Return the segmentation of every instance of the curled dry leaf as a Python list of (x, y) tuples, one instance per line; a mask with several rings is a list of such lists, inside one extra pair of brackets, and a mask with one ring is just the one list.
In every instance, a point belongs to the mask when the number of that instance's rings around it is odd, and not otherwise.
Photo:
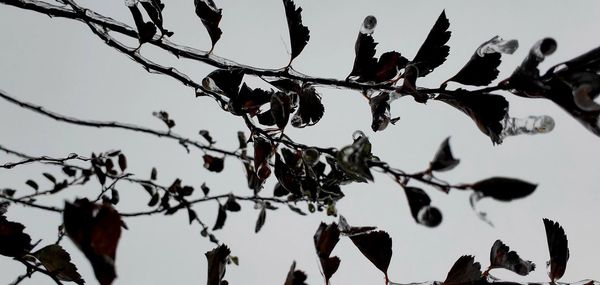
[(207, 260), (207, 285), (222, 285), (223, 280), (226, 270), (226, 266), (228, 258), (231, 252), (229, 248), (223, 244), (205, 253)]
[(558, 223), (547, 219), (543, 219), (545, 228), (550, 258), (547, 264), (549, 267), (548, 275), (553, 283), (564, 275), (569, 257), (568, 239), (562, 226)]
[(59, 245), (55, 244), (51, 244), (31, 254), (36, 257), (48, 271), (56, 276), (59, 280), (66, 281), (71, 281), (79, 284), (83, 284), (85, 283), (80, 274), (78, 273), (77, 268), (71, 261), (70, 255)]
[(477, 262), (474, 261), (474, 257), (466, 255), (460, 257), (454, 264), (448, 273), (446, 278), (443, 284), (472, 284), (482, 280), (481, 265)]
[(501, 240), (496, 240), (491, 249), (490, 256), (490, 269), (499, 268), (503, 268), (511, 271), (523, 276), (525, 276), (535, 269), (535, 264), (531, 261), (527, 261), (520, 258), (518, 254), (514, 251), (510, 251), (510, 248), (504, 244)]
[(86, 199), (78, 199), (73, 203), (66, 202), (63, 215), (65, 231), (71, 239), (84, 254), (92, 265), (96, 278), (101, 285), (110, 285), (116, 277), (115, 260), (117, 246), (121, 235), (121, 228), (123, 224), (119, 214), (110, 204), (105, 203), (101, 205), (95, 204)]

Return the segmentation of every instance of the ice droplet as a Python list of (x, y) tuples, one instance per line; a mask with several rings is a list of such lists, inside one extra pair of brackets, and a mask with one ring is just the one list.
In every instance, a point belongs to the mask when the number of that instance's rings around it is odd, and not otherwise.
[(375, 16), (369, 15), (364, 20), (360, 30), (360, 33), (365, 34), (372, 34), (377, 24), (377, 20)]
[(531, 52), (533, 54), (541, 61), (543, 59), (547, 56), (550, 55), (556, 51), (557, 46), (557, 42), (552, 38), (545, 38), (541, 40), (540, 40), (532, 47)]
[(504, 40), (498, 36), (495, 37), (484, 43), (477, 49), (478, 56), (482, 57), (486, 54), (493, 53), (499, 53), (512, 54), (516, 51), (519, 46), (518, 41), (513, 39), (511, 40)]
[(502, 123), (504, 128), (500, 136), (501, 138), (505, 138), (509, 136), (514, 136), (524, 134), (531, 134), (529, 135), (548, 133), (552, 131), (555, 125), (554, 121), (552, 117), (545, 115), (540, 116), (530, 116), (526, 118), (506, 118)]
[(138, 2), (138, 0), (125, 0), (124, 2), (127, 7), (131, 7), (135, 6)]

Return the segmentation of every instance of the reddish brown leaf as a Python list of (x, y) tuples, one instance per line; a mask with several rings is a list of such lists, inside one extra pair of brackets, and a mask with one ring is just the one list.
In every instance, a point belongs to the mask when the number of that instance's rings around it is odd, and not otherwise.
[(71, 281), (79, 284), (83, 284), (85, 283), (80, 274), (78, 273), (77, 268), (71, 261), (70, 255), (59, 245), (55, 244), (51, 244), (37, 251), (33, 254), (49, 272), (53, 273), (59, 280), (66, 281)]
[(556, 222), (547, 219), (543, 219), (546, 233), (548, 246), (550, 255), (550, 259), (548, 263), (550, 268), (548, 274), (552, 282), (554, 282), (559, 279), (564, 275), (569, 257), (568, 241), (564, 229)]
[(340, 259), (336, 256), (330, 257), (332, 251), (336, 245), (339, 240), (340, 236), (340, 232), (336, 223), (329, 224), (321, 223), (314, 236), (314, 242), (317, 254), (319, 258), (322, 269), (323, 274), (327, 284), (328, 283), (333, 274), (336, 272), (340, 264)]
[(482, 279), (481, 267), (479, 263), (474, 261), (474, 256), (464, 256), (460, 257), (454, 264), (448, 273), (446, 279), (442, 284), (463, 284), (474, 283)]
[(121, 234), (122, 221), (118, 212), (108, 204), (97, 205), (86, 199), (78, 199), (73, 203), (66, 202), (63, 215), (65, 228), (67, 234), (84, 254), (88, 259), (93, 267), (96, 278), (102, 285), (110, 285), (116, 277), (115, 260), (116, 250)]
[(381, 231), (374, 231), (365, 234), (350, 236), (350, 238), (364, 256), (368, 258), (376, 268), (380, 270), (387, 276), (387, 272), (392, 256), (392, 240), (388, 233)]
[(29, 252), (33, 247), (31, 244), (31, 239), (29, 235), (23, 232), (25, 226), (19, 223), (7, 221), (6, 217), (4, 215), (0, 215), (0, 254), (5, 256), (14, 257), (21, 257)]
[(231, 252), (227, 246), (223, 244), (212, 250), (205, 253), (207, 259), (208, 265), (208, 271), (207, 285), (221, 285), (222, 280), (225, 274), (226, 268), (227, 259)]

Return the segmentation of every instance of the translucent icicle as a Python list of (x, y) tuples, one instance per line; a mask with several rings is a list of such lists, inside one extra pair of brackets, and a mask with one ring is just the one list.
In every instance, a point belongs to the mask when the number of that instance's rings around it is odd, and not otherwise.
[(493, 53), (499, 53), (512, 54), (516, 51), (519, 46), (518, 41), (513, 39), (511, 40), (504, 40), (498, 36), (496, 36), (480, 46), (477, 50), (478, 56), (482, 57), (486, 54)]
[(125, 0), (124, 2), (127, 7), (131, 7), (135, 6), (138, 2), (138, 0)]
[(555, 125), (554, 121), (552, 117), (545, 115), (540, 116), (530, 116), (526, 118), (512, 118), (508, 117), (502, 122), (503, 126), (503, 130), (500, 136), (502, 139), (510, 136), (514, 136), (524, 134), (531, 134), (529, 135), (548, 133), (552, 131)]
[(372, 34), (377, 24), (377, 20), (375, 16), (369, 15), (364, 20), (360, 30), (360, 33), (365, 34)]

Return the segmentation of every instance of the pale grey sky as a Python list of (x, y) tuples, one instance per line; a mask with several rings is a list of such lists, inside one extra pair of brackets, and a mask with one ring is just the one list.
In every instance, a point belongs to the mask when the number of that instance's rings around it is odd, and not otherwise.
[[(472, 254), (486, 267), (492, 243), (499, 238), (538, 267), (526, 278), (498, 270), (494, 275), (513, 281), (546, 281), (547, 248), (542, 218), (547, 217), (563, 224), (570, 242), (571, 256), (563, 281), (572, 282), (587, 278), (599, 280), (597, 238), (600, 224), (597, 208), (600, 198), (597, 162), (600, 157), (599, 139), (550, 101), (526, 99), (506, 94), (512, 117), (547, 114), (555, 118), (556, 126), (551, 134), (508, 138), (502, 145), (494, 146), (466, 115), (440, 102), (421, 105), (406, 97), (392, 103), (392, 115), (402, 119), (382, 132), (372, 133), (370, 108), (361, 95), (353, 91), (320, 88), (326, 110), (322, 121), (312, 128), (288, 130), (291, 136), (306, 144), (341, 147), (351, 142), (351, 133), (360, 128), (370, 137), (377, 155), (394, 166), (411, 172), (425, 168), (443, 139), (449, 135), (455, 156), (462, 161), (457, 168), (440, 176), (452, 182), (467, 183), (494, 176), (510, 176), (540, 184), (531, 197), (509, 203), (485, 201), (480, 204), (495, 224), (493, 228), (478, 219), (470, 208), (467, 193), (442, 194), (431, 188), (424, 188), (444, 214), (444, 222), (434, 230), (413, 223), (402, 190), (386, 176), (376, 174), (375, 183), (344, 186), (346, 197), (337, 206), (352, 224), (377, 226), (391, 234), (394, 252), (389, 272), (391, 280), (403, 283), (430, 280), (443, 280), (455, 260), (462, 254)], [(236, 149), (236, 131), (246, 129), (241, 119), (222, 112), (209, 98), (196, 98), (191, 90), (168, 77), (146, 73), (140, 66), (103, 43), (82, 23), (0, 5), (0, 88), (17, 97), (67, 115), (87, 119), (123, 121), (160, 129), (164, 125), (150, 113), (166, 109), (176, 121), (175, 132), (193, 137), (201, 129), (209, 129), (221, 148)], [(440, 13), (445, 8), (452, 33), (448, 61), (419, 84), (432, 88), (455, 73), (481, 43), (498, 34), (505, 39), (519, 39), (520, 47), (514, 55), (504, 56), (499, 78), (507, 78), (537, 40), (550, 35), (558, 41), (558, 50), (541, 65), (542, 70), (600, 45), (597, 21), (600, 11), (599, 1), (578, 1), (576, 5), (562, 1), (296, 1), (304, 10), (302, 18), (311, 31), (311, 40), (293, 65), (298, 71), (315, 76), (345, 78), (352, 68), (356, 35), (364, 16), (375, 15), (379, 21), (374, 35), (379, 53), (395, 49), (411, 59)], [(227, 158), (225, 172), (215, 175), (202, 168), (202, 153), (192, 150), (190, 155), (174, 142), (124, 131), (92, 129), (65, 125), (2, 101), (0, 107), (0, 144), (32, 154), (61, 157), (73, 152), (84, 155), (119, 148), (129, 157), (129, 170), (146, 178), (152, 166), (159, 168), (159, 183), (169, 184), (177, 177), (196, 187), (205, 181), (214, 192), (249, 194), (240, 162)], [(284, 209), (268, 213), (266, 224), (258, 235), (253, 232), (258, 211), (243, 203), (243, 212), (230, 214), (224, 230), (215, 233), (240, 257), (240, 266), (229, 266), (226, 277), (230, 284), (282, 284), (293, 260), (309, 275), (308, 284), (322, 284), (312, 239), (319, 222), (333, 219), (316, 213), (303, 218)], [(202, 284), (206, 282), (206, 261), (203, 254), (214, 246), (199, 235), (199, 226), (187, 226), (187, 216), (182, 212), (174, 216), (127, 219), (129, 230), (124, 232), (117, 253), (118, 284)], [(288, 63), (289, 40), (282, 1), (215, 1), (223, 9), (222, 36), (214, 53), (247, 65), (277, 69)], [(210, 48), (209, 37), (193, 10), (193, 1), (165, 1), (165, 28), (175, 31), (172, 41), (205, 50)], [(342, 240), (333, 252), (343, 261), (331, 284), (359, 284), (383, 282), (383, 275), (365, 259), (349, 240)], [(33, 239), (53, 243), (61, 216), (13, 205), (7, 213), (10, 219), (24, 223)], [(24, 182), (31, 177), (43, 182), (43, 170), (58, 174), (60, 170), (32, 165), (0, 171), (1, 187), (26, 188)], [(175, 65), (198, 81), (215, 68), (196, 62), (181, 60), (150, 47), (143, 47), (142, 54)], [(86, 1), (79, 4), (132, 25), (131, 15), (121, 1)], [(128, 211), (145, 207), (148, 195), (138, 186), (124, 183), (119, 187), (122, 201), (116, 209)], [(88, 284), (96, 284), (89, 263), (70, 241), (63, 242)], [(25, 271), (22, 265), (0, 256), (0, 284), (7, 284)], [(97, 194), (98, 186), (93, 184), (67, 191), (60, 197), (46, 203), (60, 205), (64, 199)], [(212, 225), (216, 214), (216, 202), (196, 206), (199, 215)], [(47, 277), (38, 274), (21, 284), (53, 284)], [(0, 153), (0, 163), (17, 159)], [(273, 183), (269, 183), (264, 191), (270, 193)], [(125, 41), (133, 47), (136, 41)]]

